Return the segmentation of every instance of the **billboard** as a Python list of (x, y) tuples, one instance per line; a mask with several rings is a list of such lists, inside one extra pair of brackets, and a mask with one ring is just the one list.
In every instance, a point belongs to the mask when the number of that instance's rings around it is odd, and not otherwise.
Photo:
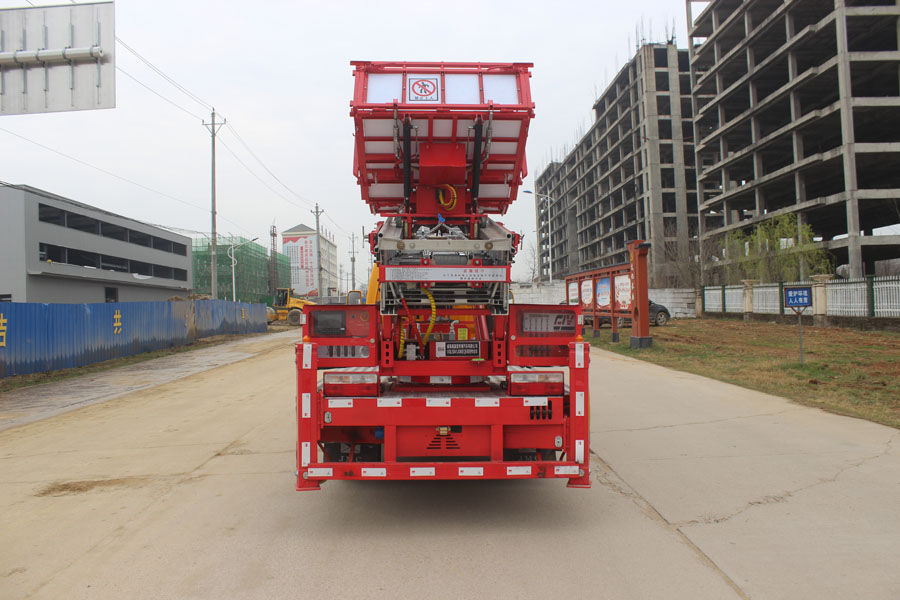
[(615, 292), (615, 299), (617, 310), (621, 310), (626, 311), (631, 310), (632, 298), (632, 283), (630, 275), (619, 275), (614, 278)]
[(592, 282), (589, 278), (581, 282), (581, 302), (584, 309), (587, 310), (591, 309), (593, 305), (593, 289)]
[(610, 280), (608, 276), (597, 280), (596, 283), (596, 305), (598, 310), (610, 310)]
[(91, 3), (9, 9), (0, 9), (0, 115), (11, 115), (109, 108), (115, 107), (115, 35), (113, 2)]
[(291, 286), (295, 293), (302, 295), (318, 294), (316, 267), (318, 263), (316, 252), (316, 236), (314, 231), (309, 234), (283, 236), (283, 253), (289, 257), (291, 265)]
[(579, 304), (579, 291), (578, 282), (573, 281), (568, 283), (568, 304)]

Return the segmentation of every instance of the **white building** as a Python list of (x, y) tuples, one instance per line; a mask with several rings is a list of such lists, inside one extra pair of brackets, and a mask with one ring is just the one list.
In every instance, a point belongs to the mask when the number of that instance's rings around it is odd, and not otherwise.
[(316, 230), (305, 225), (301, 224), (282, 232), (283, 252), (290, 259), (291, 269), (291, 286), (296, 294), (302, 295), (338, 295), (338, 272), (337, 249), (333, 236), (326, 231), (321, 231), (320, 242), (323, 258), (321, 263), (322, 273), (322, 283), (325, 290), (320, 294), (318, 288), (316, 267), (319, 263), (317, 253), (317, 235)]

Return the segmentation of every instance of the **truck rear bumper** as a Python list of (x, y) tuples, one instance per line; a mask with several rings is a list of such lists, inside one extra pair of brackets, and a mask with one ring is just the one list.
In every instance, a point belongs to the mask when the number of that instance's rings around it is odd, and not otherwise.
[(296, 490), (317, 490), (322, 482), (330, 480), (432, 480), (539, 479), (562, 478), (569, 479), (569, 487), (590, 488), (589, 467), (566, 461), (526, 461), (504, 462), (484, 461), (480, 462), (462, 461), (458, 462), (404, 462), (400, 463), (362, 462), (317, 463), (299, 471)]

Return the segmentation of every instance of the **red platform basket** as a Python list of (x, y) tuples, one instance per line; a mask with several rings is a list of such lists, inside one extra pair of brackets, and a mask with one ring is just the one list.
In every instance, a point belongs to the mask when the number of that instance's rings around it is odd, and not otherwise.
[[(361, 194), (373, 213), (382, 215), (405, 212), (404, 125), (409, 125), (410, 185), (408, 213), (424, 213), (431, 211), (438, 188), (452, 188), (461, 198), (456, 213), (474, 212), (473, 199), (479, 213), (503, 214), (516, 197), (518, 187), (526, 175), (525, 144), (529, 125), (534, 113), (529, 84), (531, 63), (454, 63), (354, 62), (355, 85), (351, 114), (355, 122), (354, 172), (361, 187)], [(477, 190), (477, 199), (468, 196), (473, 188)], [(478, 122), (482, 131), (475, 137)]]

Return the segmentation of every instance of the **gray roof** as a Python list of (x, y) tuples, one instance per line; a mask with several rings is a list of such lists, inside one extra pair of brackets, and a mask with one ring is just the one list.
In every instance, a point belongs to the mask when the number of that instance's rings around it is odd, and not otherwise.
[(282, 235), (293, 233), (304, 233), (313, 232), (316, 230), (303, 224), (300, 224), (288, 230), (281, 231)]

